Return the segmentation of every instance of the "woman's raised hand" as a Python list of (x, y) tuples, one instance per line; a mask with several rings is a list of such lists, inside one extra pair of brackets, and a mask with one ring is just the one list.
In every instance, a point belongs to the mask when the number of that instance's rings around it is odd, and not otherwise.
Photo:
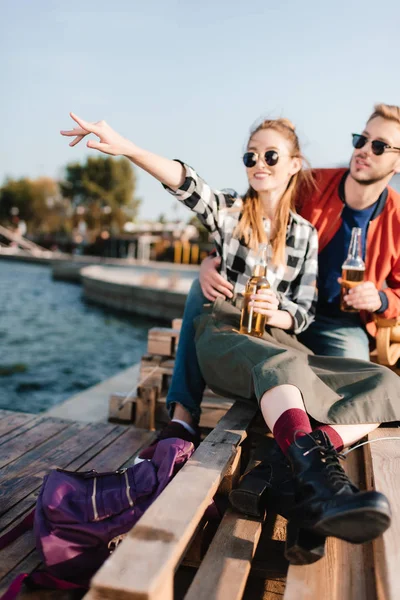
[(129, 156), (134, 148), (134, 144), (116, 132), (104, 121), (93, 123), (83, 120), (71, 112), (70, 115), (78, 126), (71, 130), (61, 130), (61, 135), (75, 138), (68, 144), (72, 147), (82, 141), (88, 134), (93, 133), (99, 138), (99, 141), (91, 140), (87, 141), (87, 147), (98, 150), (106, 154), (117, 156), (122, 155)]

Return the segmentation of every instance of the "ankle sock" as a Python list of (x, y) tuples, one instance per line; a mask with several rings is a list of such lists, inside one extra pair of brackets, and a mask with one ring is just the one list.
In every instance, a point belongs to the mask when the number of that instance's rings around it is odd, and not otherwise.
[(178, 419), (174, 418), (173, 417), (172, 422), (176, 422), (182, 425), (187, 431), (193, 435), (197, 434), (196, 433), (196, 432), (193, 427), (192, 427), (187, 423), (185, 421)]
[(344, 446), (343, 440), (339, 434), (334, 428), (329, 425), (324, 424), (317, 427), (316, 426), (316, 430), (319, 430), (325, 432), (328, 436), (332, 444), (339, 453), (343, 448)]
[(286, 453), (290, 445), (294, 442), (296, 431), (300, 432), (296, 435), (299, 437), (302, 435), (313, 432), (312, 430), (308, 415), (303, 409), (293, 408), (282, 413), (275, 423), (273, 430), (273, 436), (284, 454)]

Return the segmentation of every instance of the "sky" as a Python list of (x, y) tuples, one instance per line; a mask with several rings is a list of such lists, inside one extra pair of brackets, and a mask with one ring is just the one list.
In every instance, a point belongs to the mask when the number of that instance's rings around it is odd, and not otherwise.
[[(61, 179), (67, 162), (81, 161), (94, 152), (83, 145), (70, 149), (67, 140), (59, 135), (59, 130), (71, 128), (70, 110), (90, 121), (104, 119), (120, 133), (153, 152), (187, 161), (215, 188), (231, 187), (242, 193), (247, 185), (241, 159), (251, 126), (262, 117), (288, 117), (296, 126), (304, 153), (314, 168), (345, 164), (351, 155), (351, 132), (360, 132), (376, 101), (400, 105), (400, 4), (399, 0), (338, 0), (331, 2), (317, 0), (123, 0), (113, 3), (102, 0), (0, 0), (0, 112), (2, 119), (0, 138), (0, 184), (7, 178), (50, 176)], [(190, 218), (186, 208), (178, 205), (147, 173), (137, 172), (137, 195), (142, 198), (140, 219), (155, 219), (162, 213), (169, 218)]]

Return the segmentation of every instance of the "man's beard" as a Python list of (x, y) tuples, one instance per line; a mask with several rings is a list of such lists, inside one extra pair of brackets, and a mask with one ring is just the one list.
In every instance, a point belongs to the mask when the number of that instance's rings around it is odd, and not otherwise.
[(394, 174), (394, 173), (391, 169), (390, 171), (384, 174), (377, 175), (368, 179), (359, 179), (356, 174), (355, 176), (352, 172), (351, 177), (358, 183), (363, 186), (365, 186), (372, 185), (387, 179), (390, 175), (391, 178)]

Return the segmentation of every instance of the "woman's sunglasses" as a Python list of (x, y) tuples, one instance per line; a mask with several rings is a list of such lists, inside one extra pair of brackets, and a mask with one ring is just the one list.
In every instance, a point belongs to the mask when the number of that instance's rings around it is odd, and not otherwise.
[[(259, 160), (260, 154), (255, 152), (246, 152), (243, 156), (243, 162), (246, 168), (251, 168), (255, 166)], [(278, 163), (279, 159), (279, 154), (274, 150), (267, 150), (263, 156), (265, 163), (269, 166), (274, 166)]]
[[(390, 145), (380, 140), (371, 140), (371, 146), (373, 154), (378, 155), (382, 155), (386, 149), (392, 149), (400, 151), (399, 147), (390, 146)], [(365, 136), (360, 134), (352, 134), (352, 142), (354, 148), (359, 149), (363, 148), (370, 140)]]

